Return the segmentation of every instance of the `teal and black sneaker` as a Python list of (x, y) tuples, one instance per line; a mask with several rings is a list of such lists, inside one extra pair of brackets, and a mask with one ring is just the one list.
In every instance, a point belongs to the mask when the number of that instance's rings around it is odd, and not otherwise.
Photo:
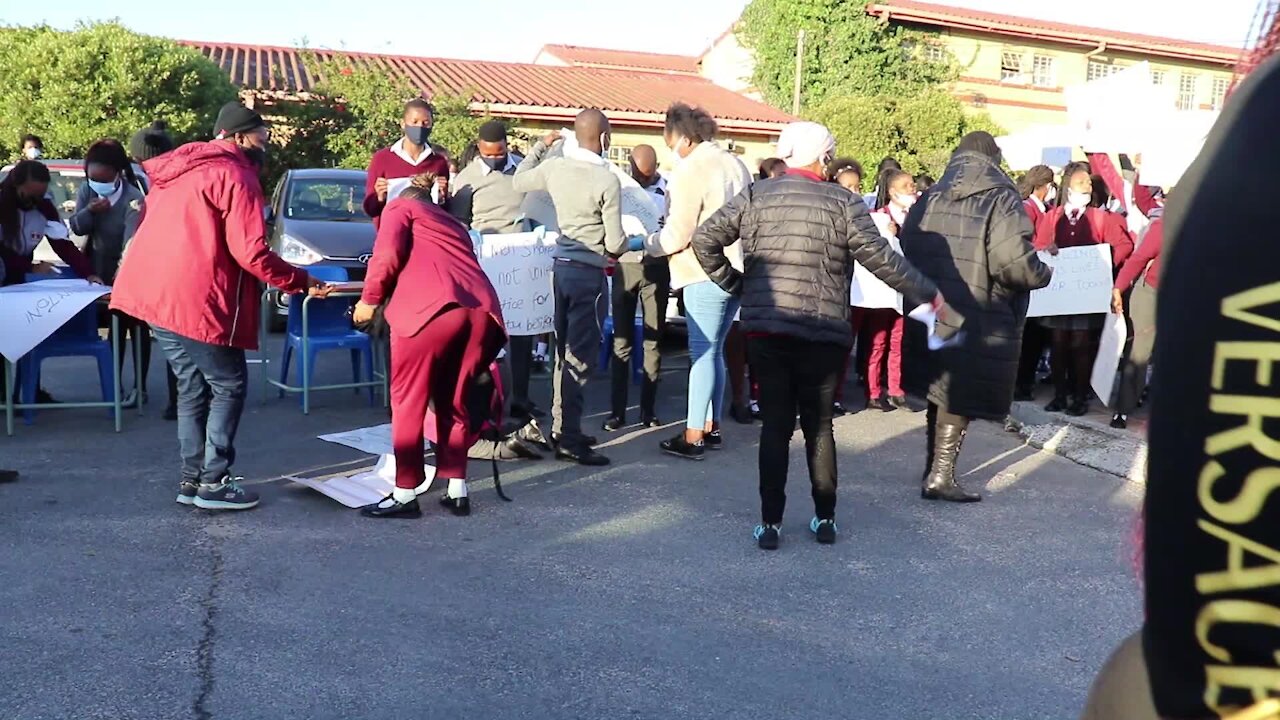
[(760, 525), (755, 528), (753, 536), (757, 541), (760, 548), (766, 550), (777, 550), (780, 540), (781, 525)]
[(815, 535), (818, 543), (829, 545), (835, 543), (837, 534), (837, 528), (833, 519), (819, 520), (816, 516), (811, 520), (810, 529)]

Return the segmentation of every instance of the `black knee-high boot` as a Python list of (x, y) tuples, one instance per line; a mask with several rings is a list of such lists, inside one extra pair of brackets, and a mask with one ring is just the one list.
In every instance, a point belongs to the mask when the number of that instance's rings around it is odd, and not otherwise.
[(930, 468), (925, 477), (922, 486), (921, 494), (924, 499), (964, 503), (977, 502), (981, 500), (981, 496), (964, 490), (957, 482), (955, 476), (956, 464), (967, 429), (968, 419), (940, 411), (931, 407), (935, 415), (934, 421), (930, 425), (932, 432), (932, 448)]

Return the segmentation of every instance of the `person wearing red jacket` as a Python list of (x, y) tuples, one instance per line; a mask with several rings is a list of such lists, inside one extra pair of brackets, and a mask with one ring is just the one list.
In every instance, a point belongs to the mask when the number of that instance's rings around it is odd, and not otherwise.
[[(1113, 267), (1119, 268), (1133, 251), (1134, 244), (1122, 216), (1091, 206), (1093, 184), (1089, 164), (1074, 161), (1064, 169), (1062, 185), (1066, 190), (1065, 203), (1047, 212), (1037, 226), (1035, 247), (1056, 256), (1060, 248), (1104, 244), (1111, 245)], [(1092, 393), (1090, 382), (1096, 351), (1097, 334), (1103, 324), (1104, 314), (1087, 314), (1043, 317), (1039, 322), (1051, 332), (1053, 377), (1056, 397), (1045, 407), (1048, 412), (1065, 412), (1073, 417), (1087, 414)]]
[(229, 471), (235, 459), (234, 442), (248, 386), (245, 350), (257, 349), (260, 281), (291, 293), (327, 294), (327, 287), (268, 250), (263, 213), (263, 194), (258, 174), (266, 159), (267, 130), (260, 115), (233, 101), (220, 110), (215, 141), (190, 143), (143, 164), (152, 184), (140, 223), (122, 261), (112, 293), (111, 308), (150, 324), (178, 380), (178, 434), (183, 467), (177, 502), (211, 510), (240, 510), (258, 505), (258, 495), (239, 486)]
[(385, 207), (361, 299), (352, 317), (357, 324), (370, 321), (379, 305), (385, 305), (384, 315), (390, 330), (392, 437), (396, 470), (395, 488), (390, 496), (361, 510), (364, 516), (378, 518), (421, 516), (416, 489), (424, 483), (424, 427), (430, 407), (435, 415), (436, 476), (449, 482), (441, 502), (458, 516), (471, 513), (466, 484), (467, 453), (482, 418), (472, 417), (473, 395), (480, 387), (479, 381), (507, 341), (498, 295), (480, 266), (468, 230), (430, 199), (437, 180), (433, 173), (416, 175), (409, 188)]
[(1120, 365), (1120, 385), (1111, 427), (1119, 429), (1126, 429), (1128, 416), (1137, 407), (1143, 391), (1147, 384), (1147, 372), (1155, 342), (1157, 294), (1163, 239), (1163, 216), (1158, 216), (1146, 230), (1141, 243), (1120, 269), (1113, 287), (1112, 313), (1123, 314), (1125, 309), (1124, 294), (1130, 292), (1129, 313), (1133, 338), (1128, 351)]
[(447, 201), (450, 170), (448, 157), (432, 149), (430, 138), (434, 122), (434, 108), (423, 98), (414, 98), (406, 103), (402, 119), (404, 136), (390, 147), (380, 149), (373, 154), (367, 170), (366, 195), (362, 205), (365, 211), (373, 220), (375, 228), (379, 225), (382, 212), (392, 198), (389, 194), (391, 181), (407, 179), (423, 173), (430, 173), (436, 177), (436, 186), (433, 193), (435, 202), (444, 205)]

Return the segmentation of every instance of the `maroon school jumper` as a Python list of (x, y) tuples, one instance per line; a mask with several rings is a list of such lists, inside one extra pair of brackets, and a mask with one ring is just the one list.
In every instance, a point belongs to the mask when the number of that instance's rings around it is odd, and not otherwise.
[(417, 165), (412, 164), (397, 154), (390, 147), (378, 150), (372, 157), (367, 171), (366, 186), (366, 194), (363, 204), (363, 209), (373, 220), (376, 229), (379, 224), (381, 215), (387, 203), (378, 199), (375, 187), (377, 179), (384, 178), (390, 180), (411, 177), (428, 172), (447, 178), (449, 174), (449, 165), (444, 156), (433, 151)]
[(439, 207), (414, 199), (400, 198), (385, 207), (361, 301), (374, 306), (386, 302), (385, 315), (391, 334), (391, 377), (392, 437), (396, 463), (396, 487), (417, 488), (424, 480), (424, 425), (429, 404), (434, 410), (437, 478), (465, 479), (470, 434), (466, 400), (477, 376), (493, 362), (506, 340), (498, 296), (479, 264), (466, 229)]

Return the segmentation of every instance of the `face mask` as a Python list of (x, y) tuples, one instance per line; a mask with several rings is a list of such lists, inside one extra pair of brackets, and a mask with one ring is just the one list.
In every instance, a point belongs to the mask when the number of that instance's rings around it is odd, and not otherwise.
[(506, 166), (508, 162), (508, 156), (504, 155), (499, 157), (482, 157), (481, 161), (493, 171), (502, 171)]
[(1091, 199), (1091, 195), (1087, 193), (1069, 190), (1067, 196), (1067, 204), (1075, 208), (1082, 208), (1088, 205)]
[(42, 151), (38, 148), (33, 147), (27, 148), (24, 152), (26, 159), (35, 160), (42, 156)]
[(255, 147), (242, 148), (244, 153), (250, 162), (260, 169), (265, 167), (267, 160), (267, 153), (266, 149)]
[(112, 182), (108, 183), (91, 180), (88, 180), (88, 184), (94, 193), (101, 197), (107, 197), (114, 193), (117, 187), (117, 182)]
[(904, 210), (908, 210), (915, 204), (917, 197), (913, 194), (892, 194), (892, 201)]
[(405, 137), (413, 144), (419, 146), (424, 147), (428, 144), (432, 128), (424, 126), (406, 126), (403, 128)]
[(610, 140), (607, 133), (601, 133), (600, 137), (601, 153), (600, 153), (602, 157), (607, 157), (610, 146)]
[(1049, 186), (1046, 193), (1044, 200), (1046, 204), (1053, 202), (1057, 198), (1057, 194), (1056, 190), (1053, 186)]

